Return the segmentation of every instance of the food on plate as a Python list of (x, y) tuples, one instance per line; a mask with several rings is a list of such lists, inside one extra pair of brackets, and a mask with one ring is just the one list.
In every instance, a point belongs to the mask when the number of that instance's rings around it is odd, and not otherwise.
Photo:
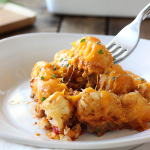
[(30, 85), (32, 89), (31, 95), (36, 103), (34, 107), (35, 115), (39, 120), (38, 124), (40, 128), (47, 130), (47, 136), (51, 139), (64, 140), (71, 141), (76, 139), (83, 134), (86, 129), (89, 132), (95, 132), (100, 137), (108, 131), (113, 130), (128, 129), (140, 131), (148, 129), (148, 123), (150, 120), (150, 83), (146, 82), (146, 80), (136, 75), (129, 71), (123, 70), (119, 64), (114, 64), (114, 59), (111, 54), (101, 42), (97, 38), (90, 36), (78, 40), (73, 43), (73, 47), (70, 49), (63, 50), (55, 54), (53, 62), (40, 61), (35, 64), (32, 70)]

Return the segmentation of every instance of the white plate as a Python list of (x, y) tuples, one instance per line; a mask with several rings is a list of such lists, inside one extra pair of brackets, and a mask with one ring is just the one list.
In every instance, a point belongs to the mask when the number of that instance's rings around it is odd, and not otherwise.
[[(0, 137), (19, 143), (34, 146), (52, 148), (87, 149), (94, 149), (113, 148), (132, 145), (144, 143), (150, 141), (150, 129), (139, 133), (135, 131), (125, 130), (110, 132), (101, 137), (97, 137), (96, 134), (84, 133), (78, 140), (69, 142), (65, 142), (52, 140), (49, 140), (44, 131), (39, 129), (36, 125), (33, 125), (36, 120), (31, 117), (30, 110), (32, 103), (27, 104), (27, 102), (31, 101), (30, 94), (31, 91), (29, 82), (31, 70), (34, 64), (38, 61), (43, 60), (48, 61), (52, 61), (55, 53), (60, 50), (63, 49), (71, 48), (71, 43), (82, 37), (88, 35), (74, 34), (68, 34), (46, 33), (42, 33), (38, 34), (30, 34), (12, 37), (0, 41)], [(128, 69), (137, 74), (150, 80), (150, 58), (149, 60), (150, 52), (149, 48), (150, 46), (150, 41), (142, 39), (139, 44), (135, 51), (125, 60), (121, 64), (124, 69)], [(101, 39), (102, 43), (106, 44), (114, 37), (110, 36), (95, 36)], [(8, 103), (13, 100), (21, 102), (17, 104)], [(36, 133), (41, 133), (41, 136), (36, 136)]]
[(136, 17), (139, 12), (149, 3), (149, 0), (108, 0), (82, 0), (82, 3), (81, 0), (46, 0), (47, 9), (52, 13), (57, 14), (77, 15), (82, 16), (80, 15), (93, 16), (108, 16), (125, 17)]
[(139, 12), (149, 3), (149, 0), (138, 0), (134, 1), (128, 0), (90, 0), (82, 0), (82, 4), (85, 4), (80, 6), (81, 0), (70, 0), (72, 1), (66, 0), (46, 0), (46, 4), (48, 9), (51, 13), (58, 14), (77, 15), (82, 16), (80, 15), (93, 16), (107, 16), (126, 17), (136, 17)]

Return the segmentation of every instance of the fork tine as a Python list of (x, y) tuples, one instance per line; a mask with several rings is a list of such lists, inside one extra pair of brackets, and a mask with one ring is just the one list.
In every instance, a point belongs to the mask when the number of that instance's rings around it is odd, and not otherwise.
[(126, 49), (122, 49), (122, 48), (116, 52), (113, 56), (115, 58), (117, 58), (118, 57), (126, 51)]
[(118, 63), (126, 58), (130, 53), (127, 51), (123, 51), (126, 52), (119, 57), (119, 58), (114, 61), (114, 64)]
[(114, 53), (115, 52), (120, 48), (122, 47), (115, 45), (113, 48), (109, 49), (109, 52)]
[(116, 44), (114, 42), (110, 42), (106, 47), (108, 50)]

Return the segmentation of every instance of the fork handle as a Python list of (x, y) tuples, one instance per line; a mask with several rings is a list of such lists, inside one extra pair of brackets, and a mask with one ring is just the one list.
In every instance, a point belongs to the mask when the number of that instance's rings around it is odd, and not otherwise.
[(149, 15), (150, 11), (150, 3), (145, 7), (144, 7), (135, 19), (136, 20), (140, 21), (141, 23), (144, 19), (145, 21), (145, 18)]

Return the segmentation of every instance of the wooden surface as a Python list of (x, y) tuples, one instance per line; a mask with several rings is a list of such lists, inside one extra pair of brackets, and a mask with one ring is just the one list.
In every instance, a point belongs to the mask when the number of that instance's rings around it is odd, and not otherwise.
[[(115, 18), (105, 17), (77, 16), (71, 16), (57, 15), (53, 15), (47, 11), (46, 7), (45, 0), (35, 0), (32, 4), (30, 0), (13, 0), (13, 1), (21, 4), (28, 8), (32, 9), (33, 10), (37, 13), (37, 19), (34, 25), (21, 29), (1, 35), (0, 34), (0, 39), (1, 39), (15, 35), (27, 33), (48, 32), (55, 32), (76, 33), (85, 33), (90, 34), (109, 35), (115, 35), (126, 25), (130, 23), (133, 19), (134, 18)], [(150, 19), (143, 21), (143, 23), (141, 29), (141, 37), (143, 38), (150, 39)]]
[(26, 8), (19, 5), (12, 3), (7, 3), (3, 5), (0, 9), (0, 34), (1, 34), (15, 30), (32, 24), (35, 22), (35, 13), (27, 9), (24, 9)]

